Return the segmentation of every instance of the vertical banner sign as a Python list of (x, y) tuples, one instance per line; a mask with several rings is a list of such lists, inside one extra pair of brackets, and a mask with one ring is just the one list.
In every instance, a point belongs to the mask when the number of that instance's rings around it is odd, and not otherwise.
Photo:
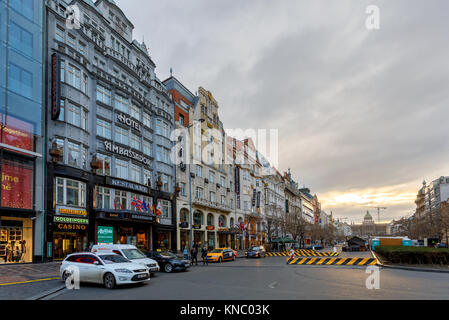
[(61, 92), (60, 83), (60, 58), (58, 54), (54, 53), (51, 58), (51, 71), (52, 75), (51, 84), (51, 116), (52, 120), (58, 120), (61, 110), (60, 105)]
[(239, 167), (235, 167), (235, 190), (237, 197), (237, 209), (240, 209), (240, 176)]
[(256, 208), (260, 208), (260, 203), (261, 193), (259, 190), (257, 193)]
[(252, 207), (255, 207), (256, 205), (256, 196), (257, 192), (256, 189), (253, 189), (252, 205)]

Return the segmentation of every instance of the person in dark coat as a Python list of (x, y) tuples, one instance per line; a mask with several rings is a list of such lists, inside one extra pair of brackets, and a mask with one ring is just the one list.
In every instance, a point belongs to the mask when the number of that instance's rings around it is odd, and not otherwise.
[(197, 257), (198, 251), (196, 247), (194, 247), (196, 246), (192, 247), (191, 252), (191, 265), (193, 266), (194, 261), (197, 266), (198, 264)]
[(202, 249), (202, 253), (203, 265), (208, 265), (207, 256), (207, 254), (208, 252), (206, 247), (203, 247)]

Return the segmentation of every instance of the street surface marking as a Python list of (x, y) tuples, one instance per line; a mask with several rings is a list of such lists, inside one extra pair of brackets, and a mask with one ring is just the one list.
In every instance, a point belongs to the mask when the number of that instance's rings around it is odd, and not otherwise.
[(0, 286), (6, 286), (15, 285), (31, 283), (47, 281), (57, 280), (61, 278), (58, 277), (57, 278), (53, 278), (41, 279), (27, 281), (17, 282), (10, 283), (0, 284)]

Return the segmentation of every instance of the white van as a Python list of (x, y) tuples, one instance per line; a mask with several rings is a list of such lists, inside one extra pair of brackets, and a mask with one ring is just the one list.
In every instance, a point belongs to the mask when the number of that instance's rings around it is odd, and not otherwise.
[(150, 275), (153, 276), (157, 272), (161, 270), (158, 264), (155, 260), (149, 258), (143, 253), (133, 245), (117, 244), (99, 244), (93, 246), (91, 251), (96, 254), (107, 253), (111, 252), (120, 255), (133, 262), (147, 266), (150, 270)]

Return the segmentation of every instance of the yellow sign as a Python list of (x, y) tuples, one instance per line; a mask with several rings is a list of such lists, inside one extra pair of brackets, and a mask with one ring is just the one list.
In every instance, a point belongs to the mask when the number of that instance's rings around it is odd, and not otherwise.
[(82, 216), (87, 216), (87, 211), (83, 209), (73, 209), (63, 208), (59, 208), (58, 213), (61, 214), (73, 215)]

